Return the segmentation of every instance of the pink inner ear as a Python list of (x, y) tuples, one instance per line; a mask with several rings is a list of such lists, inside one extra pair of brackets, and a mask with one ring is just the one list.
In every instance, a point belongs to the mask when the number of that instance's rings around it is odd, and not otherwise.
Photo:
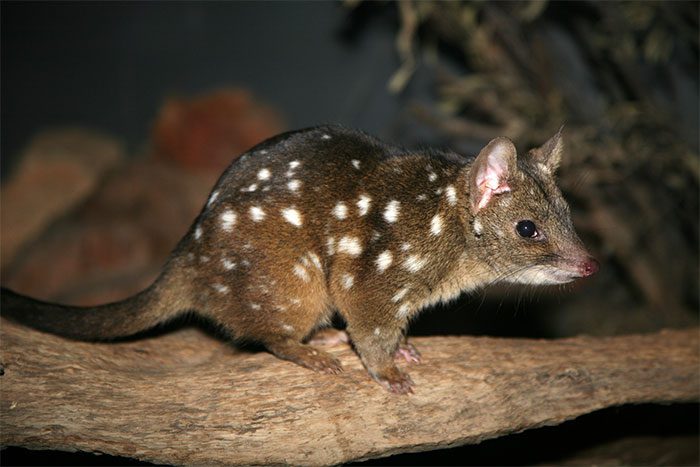
[(487, 205), (493, 196), (510, 191), (507, 181), (508, 172), (506, 163), (502, 158), (496, 157), (491, 157), (486, 164), (478, 173), (476, 179), (476, 184), (478, 188), (480, 196), (476, 209), (481, 209)]

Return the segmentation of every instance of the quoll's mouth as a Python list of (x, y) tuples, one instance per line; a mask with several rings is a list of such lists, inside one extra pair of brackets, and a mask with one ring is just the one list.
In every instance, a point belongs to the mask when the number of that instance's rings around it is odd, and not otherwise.
[(599, 268), (599, 263), (593, 257), (587, 257), (583, 260), (575, 261), (564, 261), (556, 265), (549, 265), (547, 266), (539, 265), (531, 267), (515, 275), (508, 280), (512, 282), (535, 285), (562, 284), (568, 283), (580, 278), (588, 277), (596, 273)]

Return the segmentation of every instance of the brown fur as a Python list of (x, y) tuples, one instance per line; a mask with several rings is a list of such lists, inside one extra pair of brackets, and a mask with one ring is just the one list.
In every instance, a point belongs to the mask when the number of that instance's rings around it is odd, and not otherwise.
[[(340, 364), (331, 356), (304, 343), (314, 330), (327, 324), (335, 310), (345, 319), (351, 341), (371, 375), (388, 389), (401, 393), (411, 392), (412, 382), (393, 362), (394, 353), (414, 361), (419, 354), (403, 340), (408, 320), (423, 308), (496, 281), (535, 283), (561, 283), (594, 273), (597, 267), (574, 233), (568, 209), (553, 179), (562, 151), (560, 134), (525, 156), (518, 158), (511, 142), (503, 137), (490, 142), (475, 159), (465, 159), (453, 153), (411, 152), (386, 145), (366, 135), (333, 125), (280, 135), (257, 146), (233, 163), (220, 178), (204, 209), (172, 255), (160, 279), (149, 290), (124, 302), (86, 309), (43, 303), (3, 290), (3, 313), (50, 331), (82, 338), (107, 338), (143, 330), (185, 311), (195, 311), (214, 320), (235, 338), (262, 342), (273, 354), (317, 371), (340, 372)], [(524, 239), (515, 227), (522, 220), (534, 221), (538, 236)]]

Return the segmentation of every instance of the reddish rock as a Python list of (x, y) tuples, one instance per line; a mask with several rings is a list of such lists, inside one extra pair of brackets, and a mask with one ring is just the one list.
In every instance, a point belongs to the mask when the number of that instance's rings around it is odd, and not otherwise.
[[(191, 100), (172, 100), (166, 103), (155, 126), (153, 138), (156, 157), (150, 160), (137, 159), (110, 173), (89, 197), (82, 195), (83, 203), (68, 215), (53, 223), (41, 235), (37, 226), (35, 239), (25, 245), (12, 263), (3, 268), (3, 285), (39, 298), (86, 305), (121, 299), (144, 288), (156, 277), (168, 254), (187, 230), (204, 204), (210, 190), (222, 171), (236, 156), (268, 137), (282, 130), (280, 119), (274, 111), (255, 102), (246, 91), (229, 89)], [(73, 163), (69, 156), (56, 156), (51, 173), (38, 171), (43, 176), (23, 177), (11, 197), (3, 196), (3, 217), (6, 206), (21, 206), (29, 222), (44, 227), (52, 218), (45, 218), (42, 224), (35, 221), (34, 205), (24, 200), (29, 197), (37, 206), (49, 198), (76, 191), (74, 179), (57, 173), (70, 172)], [(66, 151), (70, 154), (91, 154), (95, 152), (87, 142), (87, 149)], [(6, 239), (4, 233), (9, 223), (3, 222), (3, 244)], [(97, 184), (93, 181), (89, 188), (82, 188), (81, 194)], [(38, 166), (49, 167), (46, 163), (34, 163)]]
[(41, 298), (79, 304), (89, 304), (122, 298), (141, 289), (154, 279), (168, 254), (188, 228), (205, 202), (209, 190), (218, 174), (192, 174), (158, 162), (137, 161), (108, 177), (88, 201), (70, 216), (56, 223), (31, 245), (5, 273), (3, 279), (4, 284), (19, 291)]
[(284, 130), (281, 116), (271, 108), (256, 101), (248, 91), (240, 89), (226, 89), (190, 99), (180, 98), (171, 98), (162, 107), (153, 130), (153, 140), (156, 157), (170, 161), (189, 168), (207, 168), (221, 170), (235, 157), (261, 141)]
[(82, 129), (58, 129), (43, 132), (33, 139), (21, 157), (20, 162), (1, 189), (2, 206), (0, 228), (0, 255), (2, 268), (8, 265), (25, 242), (35, 237), (54, 220), (79, 203), (91, 193), (105, 172), (123, 162), (123, 146), (113, 138)]

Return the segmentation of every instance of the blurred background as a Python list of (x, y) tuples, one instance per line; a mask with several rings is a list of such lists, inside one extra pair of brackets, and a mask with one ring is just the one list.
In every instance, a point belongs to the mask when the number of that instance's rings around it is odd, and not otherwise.
[[(508, 135), (522, 152), (543, 142), (565, 124), (566, 153), (559, 175), (580, 235), (603, 265), (598, 275), (570, 286), (538, 288), (496, 287), (423, 314), (410, 330), (410, 334), (478, 334), (527, 337), (622, 334), (698, 325), (699, 136), (698, 131), (698, 2), (551, 2), (537, 0), (518, 2), (138, 2), (83, 3), (1, 2), (1, 171), (0, 271), (3, 285), (40, 298), (84, 305), (119, 299), (146, 287), (197, 214), (222, 169), (249, 147), (278, 132), (326, 123), (340, 123), (407, 147), (435, 146), (473, 155), (492, 137)], [(549, 462), (698, 464), (698, 405), (663, 410), (653, 407), (612, 411), (546, 434), (515, 435), (509, 444), (432, 453), (430, 457), (398, 457), (396, 463), (508, 464)], [(568, 441), (554, 453), (543, 446), (541, 457), (525, 454), (522, 445), (549, 443), (554, 435)], [(56, 452), (41, 460), (24, 450), (6, 450), (15, 462), (58, 462)], [(110, 458), (86, 458), (87, 463), (110, 462)], [(650, 432), (638, 432), (646, 419)]]

